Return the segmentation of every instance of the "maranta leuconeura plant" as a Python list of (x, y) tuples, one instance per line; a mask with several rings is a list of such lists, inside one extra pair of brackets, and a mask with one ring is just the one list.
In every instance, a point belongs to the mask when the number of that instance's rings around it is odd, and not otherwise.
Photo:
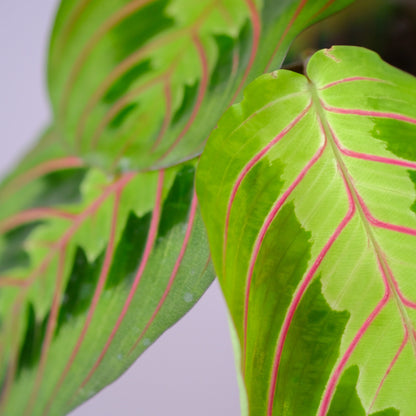
[(280, 69), (291, 42), (303, 29), (351, 4), (353, 0), (62, 0), (51, 35), (48, 65), (48, 88), (54, 117), (42, 137), (0, 185), (0, 360), (1, 382), (0, 413), (7, 415), (64, 415), (117, 378), (168, 328), (181, 318), (198, 300), (217, 275), (230, 311), (242, 381), (242, 412), (251, 416), (365, 416), (412, 416), (416, 413), (415, 360), (416, 342), (415, 325), (416, 293), (414, 253), (416, 233), (416, 79), (386, 64), (374, 52), (354, 47), (337, 47), (314, 54), (303, 75)]

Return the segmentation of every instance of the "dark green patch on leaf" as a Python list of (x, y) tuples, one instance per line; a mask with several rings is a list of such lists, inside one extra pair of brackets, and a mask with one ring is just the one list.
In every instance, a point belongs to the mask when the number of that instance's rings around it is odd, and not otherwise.
[(30, 369), (36, 366), (40, 358), (41, 350), (46, 331), (49, 314), (46, 315), (43, 320), (39, 321), (36, 316), (36, 312), (33, 306), (30, 302), (27, 308), (26, 316), (27, 314), (27, 325), (24, 340), (19, 355), (17, 370), (18, 377), (24, 369)]
[(117, 80), (108, 91), (104, 97), (103, 96), (103, 101), (110, 104), (113, 103), (120, 98), (127, 92), (131, 85), (144, 75), (150, 72), (152, 69), (151, 60), (147, 59), (134, 66), (119, 78)]
[[(328, 416), (364, 416), (367, 414), (356, 391), (356, 387), (359, 374), (359, 367), (355, 365), (348, 368), (343, 374), (337, 386), (328, 414)], [(400, 412), (396, 409), (392, 408), (388, 408), (371, 414), (370, 416), (399, 416)]]
[(174, 26), (174, 20), (165, 14), (166, 8), (171, 0), (160, 0), (151, 3), (141, 8), (124, 20), (111, 31), (111, 34), (114, 38), (115, 47), (113, 48), (113, 52), (116, 56), (117, 61), (121, 61), (150, 41), (154, 37), (166, 30)]
[[(410, 171), (410, 170), (408, 171), (410, 178), (414, 184), (416, 190), (416, 172), (414, 171)], [(410, 207), (412, 211), (416, 213), (416, 200)]]
[(369, 416), (400, 416), (400, 411), (396, 409), (392, 408), (388, 408), (381, 411), (375, 412), (377, 413), (373, 413)]
[[(328, 414), (328, 416), (364, 416), (367, 414), (357, 393), (356, 387), (359, 374), (359, 367), (355, 365), (348, 368), (343, 374), (337, 386)], [(396, 409), (392, 408), (388, 408), (371, 414), (370, 416), (399, 416), (400, 412)]]
[(240, 65), (245, 68), (249, 61), (251, 53), (250, 46), (252, 39), (253, 33), (252, 35), (252, 30), (251, 21), (247, 20), (240, 32), (238, 40), (239, 57)]
[(374, 118), (374, 127), (370, 134), (378, 140), (380, 140), (387, 144), (387, 150), (401, 158), (412, 161), (416, 161), (416, 148), (414, 145), (414, 125), (407, 123), (400, 123), (400, 134), (397, 134), (397, 121), (389, 119), (379, 118)]
[[(339, 348), (342, 336), (350, 315), (347, 311), (339, 312), (331, 309), (322, 294), (322, 285), (318, 277), (311, 284), (304, 295), (298, 307), (289, 330), (286, 341), (290, 348), (284, 349), (279, 373), (278, 402), (285, 403), (284, 407), (290, 406), (292, 415), (315, 415), (320, 403), (321, 395), (327, 383), (339, 353)], [(350, 413), (358, 416), (362, 413)], [(345, 416), (349, 413), (341, 413)], [(297, 399), (302, 396), (302, 400)]]
[(121, 110), (112, 120), (109, 125), (109, 127), (115, 129), (121, 126), (124, 121), (129, 114), (135, 109), (138, 107), (138, 103), (130, 103)]
[[(248, 347), (249, 361), (253, 368), (246, 371), (257, 372), (259, 368), (264, 368), (265, 376), (271, 371), (275, 347), (275, 343), (270, 341), (276, 339), (276, 328), (281, 328), (286, 314), (287, 309), (293, 299), (293, 295), (307, 269), (311, 245), (310, 240), (311, 234), (302, 227), (296, 215), (293, 203), (286, 203), (282, 208), (270, 227), (263, 241), (258, 257), (252, 283), (252, 291), (257, 294), (250, 301), (250, 310), (262, 310), (261, 307), (268, 306), (263, 312), (263, 316), (257, 314), (249, 316), (248, 327), (248, 334), (250, 342)], [(265, 404), (267, 400), (267, 383), (259, 383), (253, 380), (248, 387), (249, 398), (263, 398)], [(264, 317), (267, 317), (268, 325), (263, 325)], [(251, 330), (256, 333), (256, 337), (250, 337)], [(276, 187), (281, 186), (277, 176), (276, 181)], [(255, 409), (260, 413), (263, 409)], [(285, 396), (290, 394), (285, 391)], [(296, 238), (291, 237), (296, 234)], [(240, 261), (237, 257), (236, 262)]]
[(134, 274), (140, 262), (146, 242), (147, 235), (149, 230), (151, 218), (151, 213), (148, 213), (142, 217), (137, 217), (132, 211), (128, 218), (119, 243), (116, 248), (114, 256), (117, 260), (117, 264), (112, 264), (106, 284), (106, 289), (110, 289), (122, 283), (122, 282), (129, 283), (134, 279)]
[(217, 88), (223, 86), (223, 84), (227, 83), (230, 78), (231, 72), (232, 74), (235, 49), (235, 41), (231, 37), (223, 35), (218, 35), (213, 37), (216, 44), (218, 56), (216, 65), (212, 73), (211, 78), (209, 84), (209, 91), (211, 92)]
[(76, 169), (70, 169), (54, 172), (44, 176), (42, 179), (43, 185), (44, 183), (43, 189), (29, 205), (27, 208), (46, 207), (57, 205), (61, 205), (79, 203), (82, 197), (80, 190), (80, 186), (88, 169), (78, 168)]
[(175, 180), (163, 205), (158, 234), (158, 238), (161, 238), (167, 235), (171, 230), (175, 226), (186, 221), (191, 201), (193, 195), (195, 168), (190, 165), (183, 167), (176, 175)]
[(86, 311), (90, 304), (100, 274), (103, 258), (101, 254), (94, 262), (90, 263), (84, 251), (81, 247), (77, 247), (74, 258), (72, 270), (63, 296), (59, 313), (56, 331), (57, 336), (61, 327), (67, 322)]
[[(238, 197), (239, 203), (244, 204), (249, 216), (255, 214), (258, 208), (258, 199), (261, 198), (268, 204), (272, 205), (276, 199), (275, 195), (279, 195), (282, 189), (284, 183), (278, 174), (270, 175), (270, 166), (267, 159), (264, 159), (254, 165), (244, 179), (244, 186), (239, 189)], [(284, 172), (284, 165), (277, 160), (272, 163), (274, 164), (275, 172)], [(253, 189), (256, 193), (256, 198), (252, 198)], [(287, 213), (287, 208), (281, 211)], [(297, 221), (296, 216), (292, 220)], [(296, 225), (301, 226), (297, 222)]]
[(172, 118), (172, 125), (176, 124), (191, 113), (195, 103), (197, 97), (198, 91), (198, 83), (191, 85), (185, 85), (184, 89), (184, 93), (182, 102), (179, 108), (177, 109)]
[[(306, 270), (309, 257), (310, 257), (310, 241), (311, 234), (304, 229), (297, 219), (293, 203), (287, 203), (281, 209), (279, 213), (271, 225), (263, 241), (257, 263), (262, 265), (256, 272), (255, 285), (266, 285), (269, 289), (272, 284), (274, 289), (269, 293), (279, 293), (282, 297), (286, 298), (285, 307), (281, 310), (286, 310), (287, 306), (292, 298), (293, 293)], [(293, 238), (294, 230), (296, 230), (296, 239)], [(267, 278), (267, 276), (273, 275), (273, 279)]]
[(328, 416), (365, 416), (366, 413), (356, 390), (356, 385), (358, 380), (359, 372), (359, 367), (355, 365), (348, 368), (343, 374), (338, 384), (332, 401), (329, 409)]
[(5, 245), (4, 249), (1, 253), (0, 258), (0, 274), (10, 269), (20, 267), (24, 268), (30, 265), (30, 259), (24, 248), (24, 242), (29, 235), (35, 228), (43, 223), (43, 221), (35, 221), (15, 228), (12, 230), (4, 234), (2, 238), (4, 239)]

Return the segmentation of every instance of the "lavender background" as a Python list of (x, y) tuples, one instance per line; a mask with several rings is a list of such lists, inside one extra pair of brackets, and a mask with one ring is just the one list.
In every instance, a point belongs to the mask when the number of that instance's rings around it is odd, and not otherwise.
[[(240, 414), (238, 392), (225, 306), (218, 284), (216, 281), (196, 306), (175, 326), (166, 333), (118, 380), (102, 392), (74, 411), (70, 416), (113, 416), (117, 414), (124, 416), (142, 415), (155, 416), (167, 414), (185, 416), (236, 416)], [(50, 114), (44, 79), (48, 38), (58, 0), (0, 0), (0, 138), (1, 142), (0, 163), (0, 177), (12, 168), (22, 153), (36, 138), (43, 128), (47, 126)]]

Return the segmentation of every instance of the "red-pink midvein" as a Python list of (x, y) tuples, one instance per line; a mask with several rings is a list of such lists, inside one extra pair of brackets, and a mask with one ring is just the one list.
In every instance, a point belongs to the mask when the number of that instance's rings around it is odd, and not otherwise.
[(265, 68), (264, 72), (268, 72), (270, 66), (273, 61), (274, 58), (281, 46), (284, 40), (288, 34), (293, 25), (305, 6), (308, 1), (309, 0), (301, 0), (301, 1), (296, 10), (294, 14), (290, 20), (277, 44), (276, 48), (273, 52), (271, 57)]
[(321, 147), (303, 169), (277, 202), (267, 216), (256, 239), (250, 260), (249, 267), (246, 279), (246, 283), (244, 307), (244, 320), (243, 351), (243, 376), (245, 371), (246, 352), (248, 315), (251, 284), (255, 266), (264, 238), (272, 222), (273, 222), (281, 208), (288, 198), (296, 188), (310, 170), (318, 161), (325, 150), (327, 142), (325, 141)]
[(353, 77), (349, 77), (337, 80), (327, 84), (319, 88), (319, 90), (324, 90), (340, 84), (359, 81), (368, 81), (373, 82), (388, 83), (390, 82), (381, 79), (368, 77), (360, 76), (357, 76)]
[(399, 121), (407, 122), (412, 124), (416, 124), (416, 119), (405, 115), (391, 112), (376, 111), (372, 111), (359, 109), (347, 109), (329, 106), (323, 103), (322, 104), (324, 109), (329, 112), (348, 115), (355, 115), (372, 117), (392, 119)]
[(366, 413), (366, 416), (368, 416), (375, 403), (383, 385), (386, 379), (396, 363), (400, 355), (407, 343), (409, 338), (408, 335), (408, 330), (409, 329), (405, 328), (405, 333), (404, 338), (400, 346), (393, 359), (389, 365), (376, 391), (375, 395), (371, 404)]
[(114, 252), (115, 235), (116, 231), (119, 204), (123, 188), (119, 188), (116, 192), (112, 217), (110, 234), (103, 264), (96, 289), (93, 296), (84, 325), (73, 350), (60, 378), (57, 382), (43, 413), (45, 415), (49, 413), (51, 406), (56, 394), (62, 385), (79, 351), (88, 330), (106, 281), (110, 268)]
[(196, 102), (190, 117), (187, 123), (178, 136), (168, 149), (159, 159), (160, 160), (164, 159), (178, 144), (187, 133), (191, 127), (195, 120), (198, 114), (205, 96), (208, 85), (209, 79), (209, 69), (207, 56), (202, 43), (198, 35), (194, 32), (192, 32), (192, 39), (195, 46), (197, 50), (199, 59), (200, 60), (202, 73), (201, 78), (201, 82), (198, 91)]
[(137, 288), (147, 264), (149, 258), (153, 248), (154, 243), (156, 239), (161, 210), (162, 196), (164, 177), (164, 172), (162, 169), (159, 173), (156, 195), (155, 206), (153, 212), (150, 226), (143, 255), (131, 289), (125, 302), (122, 310), (111, 333), (102, 350), (98, 358), (78, 389), (76, 393), (87, 384), (102, 361), (116, 334), (129, 308), (135, 294)]
[(349, 208), (345, 216), (334, 232), (330, 237), (311, 267), (300, 285), (291, 303), (280, 332), (277, 344), (275, 357), (272, 368), (270, 386), (268, 396), (268, 411), (267, 416), (272, 416), (275, 393), (280, 362), (284, 346), (289, 329), (296, 311), (304, 294), (315, 275), (317, 270), (330, 249), (353, 217), (356, 209), (351, 192), (347, 186), (346, 186), (349, 202)]
[(252, 23), (253, 29), (253, 34), (251, 51), (249, 61), (246, 68), (241, 81), (236, 90), (231, 100), (231, 104), (233, 104), (239, 94), (241, 90), (244, 86), (254, 63), (257, 53), (260, 39), (261, 31), (261, 22), (260, 17), (255, 4), (253, 0), (245, 0), (250, 12), (250, 19)]
[[(335, 388), (338, 382), (340, 376), (343, 371), (345, 366), (359, 342), (362, 338), (376, 317), (378, 316), (389, 300), (392, 292), (380, 258), (377, 258), (378, 266), (382, 276), (385, 287), (385, 292), (383, 297), (372, 311), (356, 334), (354, 338), (341, 358), (326, 387), (324, 396), (322, 400), (318, 414), (318, 416), (324, 416), (327, 414), (328, 408), (333, 396)], [(347, 192), (350, 192), (349, 187)]]
[(188, 223), (183, 242), (180, 252), (173, 269), (171, 274), (166, 288), (158, 304), (151, 317), (147, 323), (145, 327), (127, 354), (131, 354), (147, 332), (163, 305), (171, 289), (176, 277), (178, 272), (187, 248), (192, 231), (197, 207), (197, 199), (195, 191), (192, 199)]
[(294, 128), (307, 113), (311, 107), (312, 103), (311, 101), (304, 110), (288, 125), (271, 141), (248, 162), (242, 170), (239, 175), (232, 189), (230, 197), (227, 205), (227, 209), (225, 223), (224, 231), (223, 252), (223, 279), (225, 279), (225, 274), (224, 272), (226, 260), (226, 251), (228, 235), (228, 231), (231, 211), (232, 206), (237, 193), (240, 186), (245, 177), (258, 161), (276, 144), (288, 133)]

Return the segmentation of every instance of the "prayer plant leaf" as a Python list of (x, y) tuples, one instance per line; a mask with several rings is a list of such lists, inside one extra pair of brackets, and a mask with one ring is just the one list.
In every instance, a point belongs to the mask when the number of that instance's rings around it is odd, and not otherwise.
[(143, 173), (128, 173), (110, 177), (98, 170), (84, 167), (78, 158), (65, 157), (54, 130), (50, 130), (16, 170), (0, 187), (0, 306), (1, 390), (0, 413), (6, 415), (63, 415), (114, 380), (129, 367), (138, 356), (195, 304), (214, 278), (204, 226), (201, 221), (194, 190), (195, 159), (165, 170)]
[(61, 134), (76, 154), (84, 157), (90, 163), (110, 171), (151, 169), (169, 166), (191, 158), (200, 153), (209, 134), (226, 108), (236, 99), (246, 82), (268, 69), (279, 68), (291, 42), (304, 28), (353, 2), (353, 0), (169, 0), (121, 0), (79, 1), (65, 0), (61, 4), (52, 36), (49, 60), (49, 89), (56, 120)]
[(327, 416), (414, 416), (416, 407), (416, 256), (416, 79), (382, 61), (377, 54), (362, 48), (337, 46), (317, 53), (310, 59), (305, 76), (283, 70), (262, 76), (247, 87), (242, 103), (234, 106), (224, 115), (209, 141), (198, 168), (197, 189), (215, 267), (237, 331), (242, 354), (241, 365), (251, 415)]

